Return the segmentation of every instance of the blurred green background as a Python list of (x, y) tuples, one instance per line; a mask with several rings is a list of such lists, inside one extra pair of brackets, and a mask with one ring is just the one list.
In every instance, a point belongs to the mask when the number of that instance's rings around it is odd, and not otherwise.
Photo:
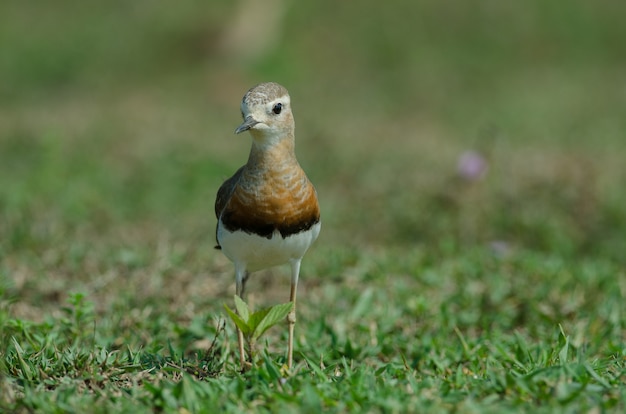
[[(109, 274), (149, 265), (163, 244), (169, 246), (175, 275), (196, 284), (219, 273), (229, 287), (233, 279), (228, 262), (212, 249), (215, 222), (213, 204), (217, 187), (246, 160), (250, 138), (232, 133), (240, 121), (239, 103), (244, 92), (255, 83), (272, 80), (285, 85), (291, 93), (297, 125), (297, 157), (318, 189), (323, 211), (323, 232), (310, 259), (323, 271), (326, 252), (403, 251), (445, 255), (476, 247), (504, 252), (526, 250), (546, 252), (564, 257), (592, 256), (626, 264), (626, 136), (626, 56), (624, 52), (626, 3), (614, 1), (439, 2), (433, 1), (264, 1), (184, 1), (4, 2), (0, 7), (0, 248), (2, 272), (26, 299), (56, 303), (67, 287), (91, 283)], [(489, 167), (480, 177), (459, 173), (459, 158), (471, 151)]]

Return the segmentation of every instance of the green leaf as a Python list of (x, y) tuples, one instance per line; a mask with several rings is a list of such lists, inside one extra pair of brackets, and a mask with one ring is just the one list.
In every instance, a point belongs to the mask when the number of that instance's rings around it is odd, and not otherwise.
[[(251, 314), (248, 323), (252, 332), (254, 332), (259, 324), (266, 316), (269, 312), (271, 308), (272, 307), (268, 307), (255, 312)], [(257, 338), (261, 335), (258, 336), (254, 338)]]
[(237, 312), (246, 323), (250, 322), (249, 321), (249, 310), (248, 306), (239, 296), (235, 295), (234, 297), (235, 307)]
[(267, 313), (257, 325), (253, 331), (253, 338), (258, 339), (263, 333), (276, 324), (286, 318), (293, 308), (293, 302), (272, 306)]
[(244, 336), (248, 337), (250, 334), (252, 330), (251, 329), (248, 325), (237, 313), (233, 311), (225, 304), (224, 303), (224, 307), (228, 314), (235, 324), (242, 332)]

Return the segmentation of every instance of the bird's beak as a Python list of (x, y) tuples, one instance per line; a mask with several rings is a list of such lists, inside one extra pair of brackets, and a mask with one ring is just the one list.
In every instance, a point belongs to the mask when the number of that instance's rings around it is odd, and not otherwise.
[(250, 115), (245, 118), (245, 119), (243, 123), (235, 130), (235, 134), (239, 134), (240, 133), (248, 130), (258, 124), (259, 122), (254, 119), (251, 115)]

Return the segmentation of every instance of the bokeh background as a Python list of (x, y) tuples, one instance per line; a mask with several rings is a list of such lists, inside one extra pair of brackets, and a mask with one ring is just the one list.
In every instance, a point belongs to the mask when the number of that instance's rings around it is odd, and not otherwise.
[(124, 307), (144, 296), (163, 299), (177, 309), (196, 297), (205, 311), (218, 295), (232, 295), (232, 267), (213, 247), (215, 221), (213, 203), (218, 186), (246, 160), (250, 137), (232, 133), (240, 121), (239, 100), (251, 85), (270, 80), (284, 84), (291, 93), (297, 125), (297, 155), (319, 193), (323, 211), (323, 232), (304, 267), (341, 285), (342, 273), (367, 252), (401, 251), (400, 258), (420, 254), (435, 258), (474, 248), (504, 255), (521, 250), (545, 252), (562, 258), (591, 256), (626, 265), (626, 50), (625, 2), (611, 1), (440, 2), (434, 1), (198, 1), (60, 2), (4, 2), (0, 7), (0, 268), (4, 288), (21, 298), (14, 313), (38, 319), (43, 310), (55, 309), (71, 289), (86, 291), (101, 308), (125, 297)]

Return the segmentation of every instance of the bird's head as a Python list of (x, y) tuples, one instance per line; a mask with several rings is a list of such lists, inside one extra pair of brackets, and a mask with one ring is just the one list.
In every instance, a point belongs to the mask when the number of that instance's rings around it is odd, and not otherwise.
[(290, 99), (288, 92), (282, 85), (272, 82), (258, 84), (247, 91), (242, 100), (241, 107), (242, 116), (244, 120), (242, 124), (235, 130), (236, 134), (249, 130), (256, 140), (265, 140), (274, 141), (279, 140), (283, 137), (288, 136), (292, 137), (295, 125), (291, 110)]

